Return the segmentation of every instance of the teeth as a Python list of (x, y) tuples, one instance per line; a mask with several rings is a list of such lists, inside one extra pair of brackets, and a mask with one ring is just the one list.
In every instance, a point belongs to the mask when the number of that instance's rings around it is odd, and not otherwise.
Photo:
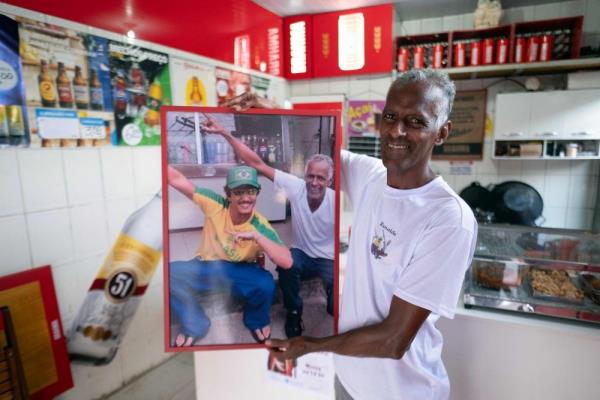
[(408, 149), (408, 147), (407, 145), (403, 145), (393, 144), (389, 143), (388, 146), (389, 147), (393, 149), (399, 149), (404, 150)]

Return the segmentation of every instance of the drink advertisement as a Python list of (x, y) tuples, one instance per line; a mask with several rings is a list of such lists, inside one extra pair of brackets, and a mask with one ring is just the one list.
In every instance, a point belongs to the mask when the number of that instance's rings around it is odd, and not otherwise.
[(109, 41), (110, 69), (113, 91), (113, 105), (116, 124), (116, 137), (113, 141), (120, 145), (134, 146), (143, 145), (160, 145), (160, 106), (171, 104), (171, 93), (168, 55), (125, 43)]
[(214, 67), (182, 59), (171, 58), (170, 68), (173, 77), (172, 81), (173, 105), (190, 106), (217, 106), (215, 84), (215, 77)]
[(22, 78), (21, 65), (19, 58), (19, 44), (18, 25), (16, 21), (4, 15), (0, 15), (0, 147), (11, 146), (27, 146), (29, 143), (29, 136), (27, 126), (27, 111), (24, 106), (24, 101), (25, 97)]
[(251, 92), (251, 78), (249, 74), (244, 73), (237, 71), (221, 68), (215, 68), (216, 80), (217, 105), (220, 107), (225, 106), (226, 102), (232, 98), (247, 92)]
[(251, 91), (261, 97), (271, 100), (276, 104), (283, 105), (285, 98), (285, 90), (284, 85), (282, 80), (275, 79), (271, 79), (266, 77), (262, 77), (254, 75), (251, 75)]
[(294, 360), (286, 360), (280, 361), (270, 354), (267, 357), (267, 375), (268, 379), (287, 385), (293, 386), (298, 389), (316, 394), (320, 394), (329, 398), (333, 395), (334, 368), (332, 355), (328, 353), (311, 353)]
[(380, 119), (382, 111), (386, 101), (371, 101), (353, 100), (349, 101), (348, 112), (348, 136), (378, 136), (377, 126)]
[(108, 75), (108, 61), (104, 39), (48, 24), (19, 17), (19, 51), (22, 62), (29, 119), (31, 142), (32, 147), (65, 147), (110, 145), (110, 133), (114, 128), (114, 116), (112, 112), (110, 96), (110, 83)]

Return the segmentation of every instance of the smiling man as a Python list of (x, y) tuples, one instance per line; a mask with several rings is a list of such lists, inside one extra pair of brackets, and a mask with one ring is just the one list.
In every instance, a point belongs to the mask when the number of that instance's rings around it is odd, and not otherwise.
[(256, 169), (245, 166), (232, 167), (228, 172), (224, 197), (209, 189), (196, 186), (175, 168), (168, 166), (168, 183), (200, 207), (205, 216), (201, 242), (196, 258), (188, 261), (176, 261), (169, 264), (170, 305), (171, 311), (180, 324), (180, 330), (175, 339), (175, 346), (190, 346), (208, 333), (210, 321), (196, 298), (199, 293), (220, 289), (229, 289), (233, 295), (245, 300), (243, 322), (257, 342), (261, 343), (270, 336), (270, 313), (275, 287), (272, 275), (256, 263), (258, 256), (263, 252), (275, 263), (289, 269), (292, 263), (290, 251), (282, 242), (265, 217), (254, 210), (260, 189)]
[(256, 169), (266, 177), (274, 182), (276, 187), (284, 191), (290, 202), (292, 213), (293, 244), (291, 250), (293, 261), (292, 268), (286, 268), (278, 264), (279, 285), (282, 291), (284, 303), (287, 313), (285, 331), (288, 338), (300, 336), (303, 329), (302, 319), (303, 301), (300, 295), (300, 286), (302, 280), (317, 276), (321, 279), (326, 293), (327, 301), (326, 311), (333, 316), (334, 216), (335, 192), (330, 188), (334, 171), (331, 157), (321, 154), (315, 154), (306, 161), (304, 179), (271, 167), (265, 163), (257, 154), (222, 127), (209, 115), (205, 115), (207, 119), (204, 127), (205, 131), (223, 136), (233, 148), (238, 157), (248, 165)]
[[(380, 128), (382, 160), (343, 151), (341, 159), (343, 188), (352, 203), (355, 213), (347, 258), (346, 273), (340, 312), (339, 335), (322, 338), (298, 337), (286, 340), (271, 340), (266, 342), (272, 354), (280, 359), (292, 359), (314, 351), (335, 352), (336, 394), (337, 399), (447, 399), (449, 395), (449, 380), (441, 359), (442, 338), (434, 323), (441, 317), (453, 318), (465, 271), (470, 264), (476, 240), (477, 225), (470, 208), (429, 166), (433, 148), (447, 140), (452, 125), (449, 117), (455, 93), (455, 86), (444, 72), (432, 70), (417, 70), (401, 74), (388, 91)], [(255, 103), (245, 99), (242, 106), (251, 106)], [(255, 104), (265, 107), (264, 101)]]

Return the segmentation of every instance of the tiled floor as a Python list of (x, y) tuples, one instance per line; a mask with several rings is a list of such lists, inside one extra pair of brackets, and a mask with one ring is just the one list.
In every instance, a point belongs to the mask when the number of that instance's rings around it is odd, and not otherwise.
[(179, 353), (167, 361), (138, 378), (111, 395), (104, 399), (106, 400), (196, 400), (194, 373), (193, 353)]

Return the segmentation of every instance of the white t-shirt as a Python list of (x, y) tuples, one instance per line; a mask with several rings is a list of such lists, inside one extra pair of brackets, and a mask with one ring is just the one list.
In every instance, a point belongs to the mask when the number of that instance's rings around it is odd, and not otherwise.
[(378, 323), (387, 317), (393, 295), (432, 312), (420, 328), (409, 349), (399, 361), (389, 358), (360, 358), (335, 355), (335, 370), (341, 382), (355, 400), (375, 399), (447, 399), (449, 395), (449, 381), (441, 359), (442, 336), (434, 325), (440, 315), (452, 319), (466, 270), (470, 264), (476, 240), (477, 225), (469, 206), (439, 177), (419, 188), (406, 190), (395, 189), (387, 186), (385, 168), (380, 160), (343, 151), (341, 159), (343, 188), (348, 195), (356, 214), (352, 228), (339, 323), (340, 332)]
[(327, 187), (324, 198), (318, 209), (313, 212), (310, 209), (307, 198), (306, 182), (302, 179), (279, 170), (275, 170), (274, 182), (277, 187), (283, 190), (290, 201), (292, 213), (293, 246), (303, 251), (309, 256), (315, 258), (324, 258), (334, 260), (334, 236), (335, 192)]

